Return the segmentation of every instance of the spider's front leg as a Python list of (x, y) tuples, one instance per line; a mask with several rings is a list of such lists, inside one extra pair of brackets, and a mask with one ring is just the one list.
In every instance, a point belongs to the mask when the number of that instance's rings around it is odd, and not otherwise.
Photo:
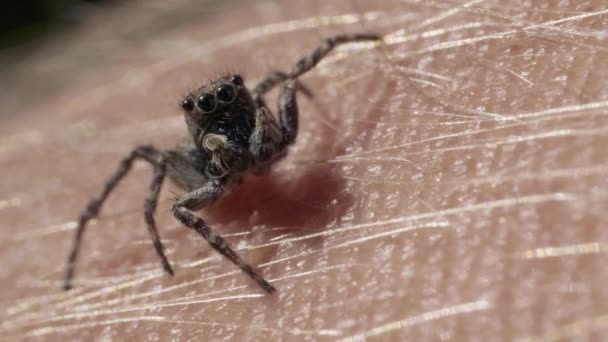
[(283, 84), (279, 97), (279, 119), (282, 132), (284, 136), (284, 145), (290, 145), (295, 141), (298, 131), (298, 107), (296, 98), (297, 78), (314, 67), (328, 54), (338, 45), (358, 41), (377, 41), (382, 38), (378, 35), (373, 33), (362, 33), (360, 34), (350, 34), (334, 36), (323, 40), (320, 46), (311, 53), (298, 61)]
[[(256, 85), (252, 92), (252, 96), (256, 99), (261, 97), (271, 90), (277, 85), (291, 77), (286, 72), (279, 71), (272, 72)], [(296, 84), (297, 89), (304, 94), (307, 98), (312, 98), (313, 96), (312, 92), (305, 86), (298, 81)]]
[(270, 294), (276, 291), (274, 287), (260, 275), (235, 252), (225, 239), (218, 234), (202, 219), (195, 214), (192, 210), (197, 210), (210, 205), (217, 200), (223, 191), (223, 186), (219, 180), (212, 179), (204, 186), (180, 197), (173, 206), (172, 211), (174, 216), (185, 225), (198, 233), (218, 252), (222, 254), (260, 285), (264, 291)]
[(328, 54), (337, 46), (343, 44), (354, 42), (369, 41), (379, 41), (383, 38), (379, 35), (374, 33), (358, 33), (356, 34), (343, 34), (324, 39), (319, 46), (308, 55), (298, 61), (288, 76), (290, 78), (297, 78), (314, 67)]
[(258, 122), (264, 123), (273, 121), (274, 125), (272, 129), (276, 128), (276, 122), (269, 113), (262, 96), (278, 84), (283, 83), (279, 97), (279, 123), (282, 140), (277, 144), (274, 132), (266, 136), (264, 131), (254, 132), (250, 140), (252, 153), (255, 157), (257, 153), (262, 157), (262, 161), (266, 160), (271, 152), (281, 151), (287, 146), (295, 142), (298, 131), (298, 107), (296, 97), (296, 90), (303, 91), (305, 95), (310, 96), (310, 92), (299, 84), (298, 77), (310, 70), (315, 66), (338, 45), (358, 41), (378, 41), (382, 39), (380, 35), (373, 33), (359, 33), (334, 36), (323, 40), (319, 47), (306, 56), (300, 59), (289, 73), (285, 73), (277, 71), (273, 72), (254, 87), (252, 94), (258, 110), (256, 114), (256, 131), (260, 126), (264, 127), (269, 125), (259, 125)]

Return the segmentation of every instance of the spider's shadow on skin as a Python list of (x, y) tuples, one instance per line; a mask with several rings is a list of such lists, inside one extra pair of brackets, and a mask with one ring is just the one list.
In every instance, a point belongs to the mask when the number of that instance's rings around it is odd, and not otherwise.
[(262, 225), (269, 228), (278, 227), (293, 228), (293, 231), (301, 231), (308, 232), (312, 229), (321, 229), (342, 216), (351, 206), (353, 202), (351, 195), (344, 190), (344, 180), (335, 173), (329, 165), (321, 165), (311, 167), (294, 177), (270, 176), (249, 179), (232, 192), (222, 197), (213, 205), (205, 211), (205, 215), (211, 221), (225, 224), (235, 222), (234, 226), (241, 226)]

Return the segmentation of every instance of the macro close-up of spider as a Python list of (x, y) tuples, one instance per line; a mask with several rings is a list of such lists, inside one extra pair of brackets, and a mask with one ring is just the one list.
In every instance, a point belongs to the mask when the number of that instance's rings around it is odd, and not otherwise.
[[(244, 174), (250, 171), (257, 175), (267, 175), (271, 165), (285, 156), (287, 147), (295, 142), (298, 131), (298, 108), (296, 98), (298, 77), (311, 69), (337, 45), (356, 41), (377, 41), (381, 39), (380, 35), (369, 33), (347, 35), (339, 35), (323, 40), (320, 46), (299, 61), (289, 73), (274, 72), (249, 91), (244, 84), (242, 75), (232, 74), (213, 80), (187, 96), (181, 102), (191, 140), (174, 150), (162, 151), (152, 146), (141, 146), (134, 148), (130, 154), (120, 162), (119, 167), (106, 183), (101, 194), (91, 200), (79, 219), (72, 248), (68, 258), (64, 289), (70, 289), (76, 261), (85, 228), (89, 221), (97, 216), (102, 205), (119, 182), (128, 173), (135, 159), (145, 160), (154, 168), (154, 175), (150, 185), (149, 196), (145, 199), (144, 216), (151, 239), (165, 271), (172, 276), (174, 272), (166, 256), (156, 228), (154, 217), (161, 186), (166, 175), (177, 185), (188, 192), (176, 200), (172, 208), (172, 213), (181, 223), (197, 232), (216, 250), (237, 266), (269, 294), (277, 290), (235, 252), (225, 239), (193, 212), (212, 205), (226, 189), (241, 182)], [(278, 121), (273, 117), (262, 96), (277, 85), (281, 86), (278, 108)]]
[(0, 162), (3, 172), (0, 183), (0, 340), (15, 341), (584, 341), (608, 341), (608, 268), (604, 267), (608, 248), (608, 161), (604, 148), (608, 143), (608, 11), (605, 0), (432, 0), (426, 1), (296, 0), (47, 0), (38, 5), (18, 1), (0, 14)]

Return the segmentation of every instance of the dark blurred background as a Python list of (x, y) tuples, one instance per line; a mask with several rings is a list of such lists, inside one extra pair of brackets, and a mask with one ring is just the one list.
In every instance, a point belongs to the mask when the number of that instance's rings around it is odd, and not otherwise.
[(115, 65), (125, 65), (125, 54), (117, 53), (131, 49), (130, 60), (145, 55), (143, 43), (152, 39), (171, 36), (170, 32), (192, 22), (197, 22), (220, 14), (224, 10), (239, 1), (232, 0), (21, 0), (4, 2), (0, 15), (0, 119), (8, 118), (25, 104), (35, 98), (39, 101), (55, 97), (62, 92), (66, 84), (79, 81), (83, 84), (95, 85), (96, 78), (105, 65), (108, 69)]
[[(56, 44), (59, 41), (68, 39), (95, 13), (126, 2), (117, 0), (18, 0), (4, 2), (0, 14), (0, 118), (7, 118), (26, 101), (28, 96), (44, 96), (45, 88), (47, 92), (64, 79), (63, 75), (78, 59), (65, 48), (66, 44)], [(47, 67), (55, 62), (58, 58), (67, 60), (59, 68)], [(71, 54), (73, 58), (64, 58)], [(44, 78), (44, 82), (39, 81)]]
[(28, 0), (24, 1), (11, 1), (4, 5), (0, 14), (0, 48), (5, 49), (13, 48), (24, 45), (51, 33), (77, 25), (79, 21), (78, 17), (86, 14), (87, 11), (93, 8), (101, 6), (106, 6), (112, 3), (118, 2), (118, 0)]

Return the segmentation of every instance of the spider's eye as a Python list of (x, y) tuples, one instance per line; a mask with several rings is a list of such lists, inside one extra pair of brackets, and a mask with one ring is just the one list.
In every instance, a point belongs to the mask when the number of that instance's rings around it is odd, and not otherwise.
[(230, 80), (234, 85), (241, 86), (243, 84), (243, 80), (241, 76), (237, 75), (233, 75)]
[(236, 93), (236, 92), (233, 86), (229, 84), (221, 84), (216, 90), (216, 95), (218, 99), (219, 100), (223, 102), (230, 102), (234, 100)]
[(192, 99), (188, 98), (186, 98), (181, 102), (181, 106), (184, 110), (188, 112), (192, 110), (194, 107), (194, 103)]
[(200, 109), (201, 110), (206, 113), (210, 112), (215, 109), (215, 99), (213, 95), (208, 93), (205, 93), (198, 97), (197, 101), (197, 105)]

